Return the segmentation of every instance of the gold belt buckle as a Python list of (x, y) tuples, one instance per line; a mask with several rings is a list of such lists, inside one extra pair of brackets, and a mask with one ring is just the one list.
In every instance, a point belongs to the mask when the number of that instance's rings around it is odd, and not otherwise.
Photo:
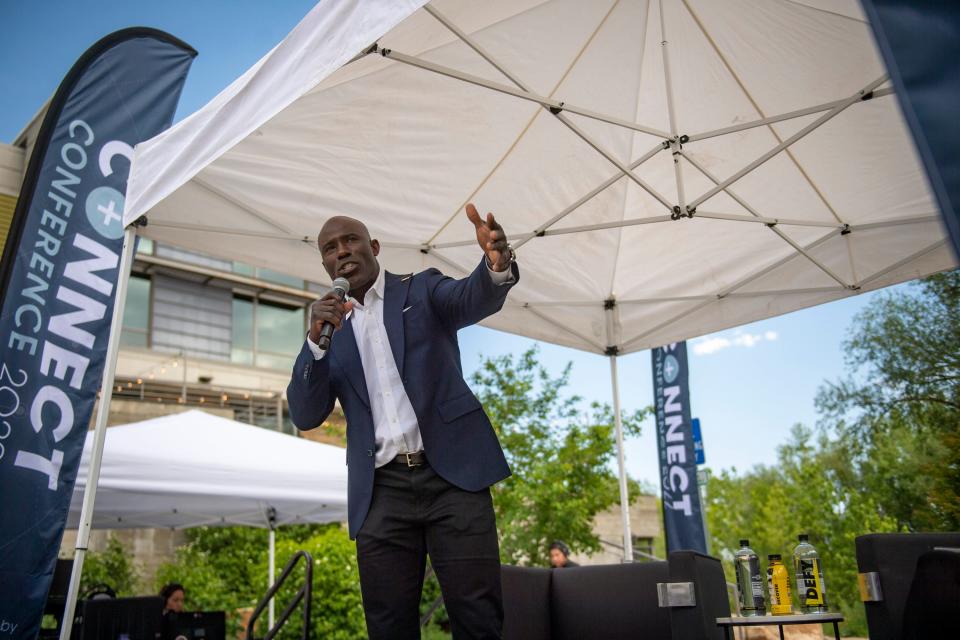
[(406, 463), (409, 468), (414, 468), (422, 464), (418, 462), (413, 462), (411, 456), (415, 455), (416, 452), (407, 452), (403, 454), (406, 458)]

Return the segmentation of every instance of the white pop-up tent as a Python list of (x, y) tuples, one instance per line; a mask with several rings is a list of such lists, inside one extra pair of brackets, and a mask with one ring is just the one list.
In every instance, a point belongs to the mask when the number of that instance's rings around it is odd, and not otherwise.
[[(322, 281), (323, 277), (313, 240), (324, 219), (336, 213), (363, 219), (385, 248), (380, 258), (387, 269), (403, 273), (435, 265), (453, 276), (470, 271), (480, 258), (462, 209), (467, 201), (496, 212), (517, 250), (523, 273), (504, 310), (485, 323), (491, 327), (610, 356), (617, 418), (616, 356), (876, 289), (955, 266), (938, 213), (857, 0), (434, 0), (321, 2), (280, 44), (200, 111), (137, 148), (127, 190), (125, 270), (129, 268), (135, 221), (147, 214), (145, 236)], [(631, 558), (621, 431), (618, 424), (625, 555)], [(104, 388), (111, 387), (115, 350), (108, 352)]]
[[(111, 529), (136, 528), (185, 528), (207, 525), (240, 525), (269, 528), (268, 585), (273, 583), (275, 564), (275, 528), (281, 525), (345, 521), (347, 512), (347, 478), (344, 449), (297, 438), (194, 410), (108, 429), (104, 447), (92, 527)], [(77, 529), (93, 450), (93, 432), (88, 432), (74, 490), (67, 527)], [(273, 624), (274, 607), (270, 603), (269, 624)]]
[[(194, 410), (108, 429), (98, 484), (98, 496), (92, 524), (96, 528), (185, 528), (207, 525), (241, 525), (270, 528), (287, 524), (322, 523), (346, 520), (347, 475), (344, 449), (291, 436)], [(74, 490), (67, 527), (77, 528), (82, 501), (93, 445), (93, 432), (88, 432)]]

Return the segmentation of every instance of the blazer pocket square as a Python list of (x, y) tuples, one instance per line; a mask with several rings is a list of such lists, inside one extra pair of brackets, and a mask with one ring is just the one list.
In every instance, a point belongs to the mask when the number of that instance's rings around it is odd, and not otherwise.
[(415, 306), (416, 305), (412, 305), (405, 307), (402, 311), (402, 313), (406, 313), (409, 310)]

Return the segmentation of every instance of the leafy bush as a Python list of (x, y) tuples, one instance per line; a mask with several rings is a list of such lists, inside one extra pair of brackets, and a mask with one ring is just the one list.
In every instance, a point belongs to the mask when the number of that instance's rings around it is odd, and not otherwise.
[(131, 554), (116, 536), (110, 535), (107, 540), (106, 548), (100, 552), (89, 552), (85, 558), (81, 580), (80, 591), (81, 596), (94, 587), (100, 585), (108, 586), (120, 597), (136, 595), (140, 585), (140, 571), (133, 561)]

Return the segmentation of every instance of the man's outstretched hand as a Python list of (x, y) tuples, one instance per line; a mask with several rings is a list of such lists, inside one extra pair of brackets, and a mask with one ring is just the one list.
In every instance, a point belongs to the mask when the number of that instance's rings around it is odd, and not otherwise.
[(496, 272), (502, 272), (509, 268), (512, 256), (512, 250), (508, 247), (506, 235), (503, 229), (495, 219), (493, 213), (488, 213), (484, 221), (473, 204), (469, 203), (466, 207), (467, 216), (475, 228), (478, 243), (485, 254), (492, 270)]

